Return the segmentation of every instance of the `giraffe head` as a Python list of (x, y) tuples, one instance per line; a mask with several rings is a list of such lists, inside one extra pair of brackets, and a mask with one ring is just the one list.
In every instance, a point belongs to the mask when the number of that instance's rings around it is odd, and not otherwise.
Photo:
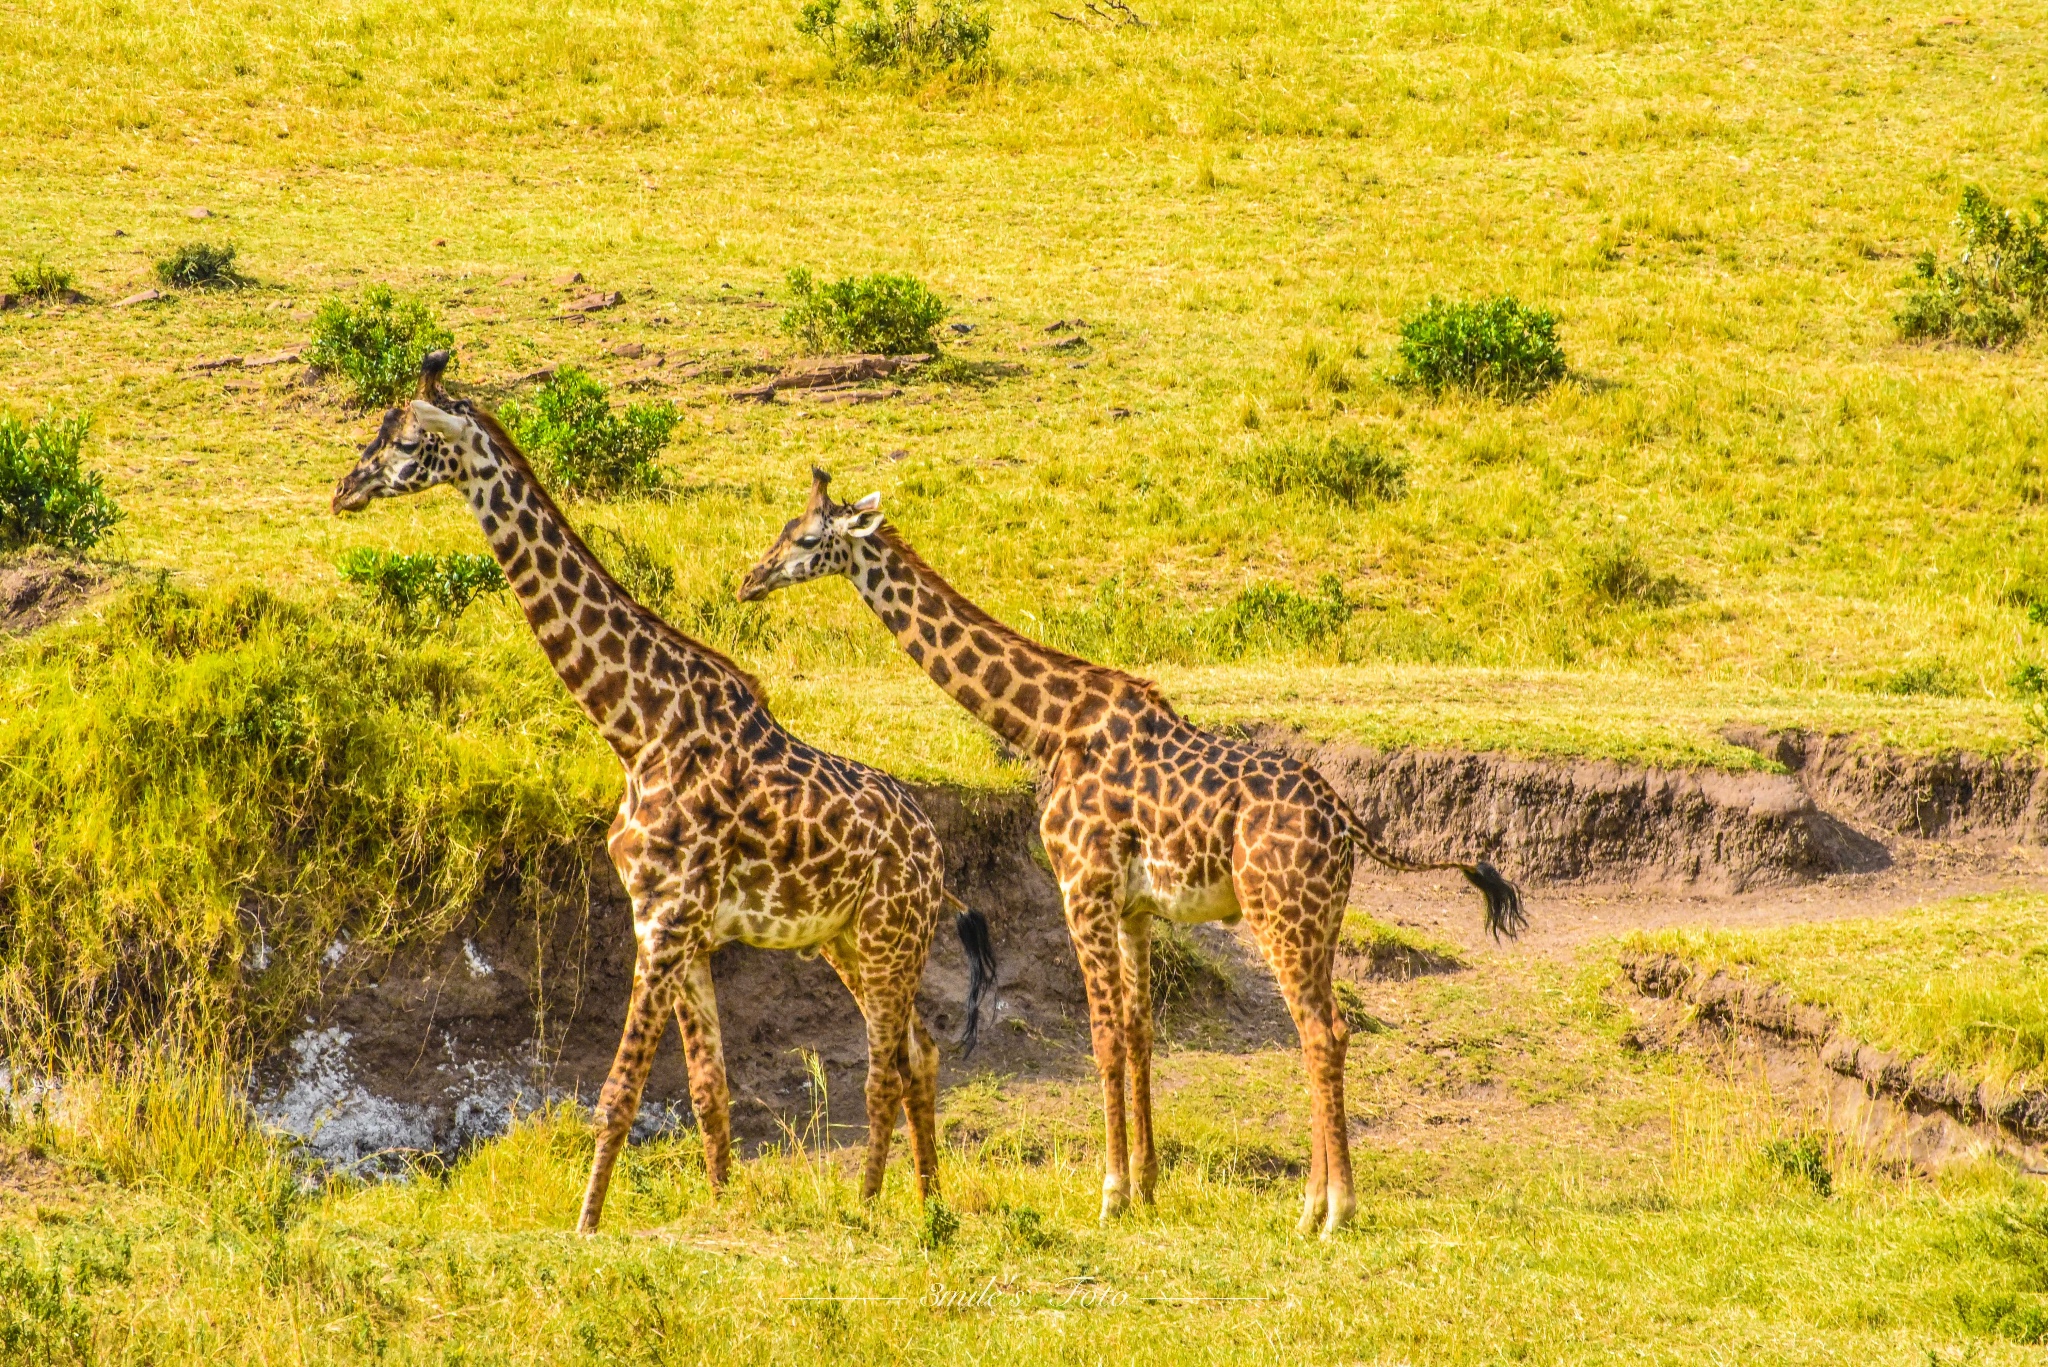
[(335, 513), (359, 511), (373, 499), (409, 495), (456, 479), (460, 461), (449, 431), (431, 419), (440, 412), (434, 405), (444, 401), (438, 382), (449, 360), (447, 351), (436, 351), (423, 360), (419, 398), (408, 405), (391, 407), (384, 415), (376, 437), (364, 449), (354, 467), (338, 482), (331, 501)]
[(774, 543), (749, 572), (736, 592), (739, 601), (753, 602), (780, 588), (828, 575), (850, 573), (854, 564), (853, 542), (872, 536), (882, 524), (880, 493), (873, 493), (852, 504), (838, 504), (829, 496), (829, 475), (814, 467), (811, 495), (802, 514), (788, 522)]

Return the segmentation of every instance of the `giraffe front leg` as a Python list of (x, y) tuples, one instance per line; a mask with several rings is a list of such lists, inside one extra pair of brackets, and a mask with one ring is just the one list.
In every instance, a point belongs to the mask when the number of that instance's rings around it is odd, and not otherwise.
[(1150, 1078), (1154, 1026), (1150, 966), (1151, 918), (1149, 912), (1126, 916), (1120, 926), (1119, 945), (1122, 973), (1123, 1017), (1130, 1085), (1133, 1175), (1140, 1203), (1153, 1204), (1158, 1172), (1158, 1158), (1154, 1141)]
[(592, 1168), (578, 1220), (578, 1233), (593, 1234), (598, 1226), (613, 1169), (637, 1116), (644, 1086), (666, 1021), (667, 1009), (679, 983), (680, 957), (659, 960), (642, 949), (636, 964), (633, 990), (619, 1048), (599, 1100), (596, 1117), (597, 1142)]
[(1121, 958), (1119, 947), (1120, 904), (1112, 893), (1068, 892), (1066, 910), (1070, 936), (1075, 947), (1089, 1002), (1091, 1042), (1102, 1088), (1105, 1140), (1102, 1220), (1114, 1219), (1128, 1207), (1130, 1190), (1125, 1115), (1126, 1046)]
[(708, 949), (701, 949), (693, 956), (683, 976), (677, 1014), (684, 1043), (692, 1104), (703, 1142), (708, 1181), (715, 1190), (723, 1186), (729, 1175), (731, 1149), (728, 1081), (723, 1057), (719, 1018)]

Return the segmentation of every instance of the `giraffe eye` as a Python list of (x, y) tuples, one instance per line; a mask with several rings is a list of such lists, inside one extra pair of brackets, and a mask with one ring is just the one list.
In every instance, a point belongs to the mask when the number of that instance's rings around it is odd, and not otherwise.
[(808, 550), (818, 546), (820, 538), (815, 535), (807, 535), (799, 538), (796, 543), (800, 548)]

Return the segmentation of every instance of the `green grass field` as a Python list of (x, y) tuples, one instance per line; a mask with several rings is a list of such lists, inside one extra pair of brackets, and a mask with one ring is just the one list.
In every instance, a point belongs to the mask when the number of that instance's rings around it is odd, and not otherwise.
[[(912, 669), (842, 584), (737, 608), (730, 590), (826, 465), (844, 496), (880, 488), (890, 517), (961, 588), (1024, 630), (1155, 674), (1198, 721), (1296, 723), (1317, 736), (1746, 769), (1764, 761), (1724, 739), (1730, 724), (1846, 731), (1915, 751), (2022, 748), (2048, 633), (2048, 351), (1905, 345), (1891, 325), (1923, 248), (1954, 256), (1950, 219), (1967, 184), (2011, 204), (2048, 191), (2048, 20), (2020, 6), (1765, 5), (1751, 0), (1134, 5), (1145, 26), (996, 2), (992, 69), (971, 80), (849, 74), (796, 32), (797, 4), (504, 6), (28, 0), (0, 11), (0, 269), (69, 269), (90, 302), (0, 311), (0, 410), (89, 416), (88, 458), (128, 516), (100, 552), (136, 580), (73, 624), (0, 649), (0, 1044), (19, 1061), (172, 1037), (233, 1060), (276, 1032), (338, 925), (371, 944), (435, 935), (506, 859), (526, 872), (591, 857), (618, 780), (506, 602), (485, 600), (449, 635), (395, 632), (339, 581), (347, 550), (482, 550), (452, 494), (332, 517), (327, 497), (376, 422), (293, 366), (195, 368), (303, 344), (319, 303), (379, 282), (424, 295), (456, 337), (457, 377), (495, 400), (543, 364), (582, 364), (627, 398), (679, 404), (666, 497), (571, 505), (674, 567), (669, 614), (761, 674), (777, 712), (806, 737), (920, 780), (1017, 789), (1030, 778)], [(1503, 1362), (2024, 1362), (2048, 1339), (2048, 1210), (2035, 1184), (1992, 1167), (1905, 1179), (1830, 1147), (1828, 1195), (1763, 1157), (1805, 1120), (1753, 1086), (1629, 1052), (1607, 990), (1611, 943), (1564, 962), (1479, 952), (1457, 974), (1359, 988), (1388, 1029), (1353, 1045), (1362, 1173), (1359, 1228), (1326, 1248), (1293, 1238), (1303, 1094), (1293, 1055), (1172, 1049), (1161, 1064), (1172, 1156), (1158, 1212), (1096, 1228), (1092, 1085), (990, 1078), (947, 1096), (950, 1232), (899, 1184), (863, 1213), (836, 1148), (760, 1157), (714, 1202), (686, 1140), (633, 1149), (599, 1241), (568, 1235), (588, 1138), (558, 1115), (406, 1187), (299, 1189), (287, 1158), (243, 1130), (214, 1073), (112, 1049), (134, 1073), (75, 1088), (55, 1114), (12, 1106), (0, 1131), (0, 1362), (750, 1360)], [(2039, 1068), (2036, 897), (1751, 937), (1672, 940), (1811, 992), (1886, 1043), (1996, 1071)], [(778, 319), (788, 270), (914, 273), (973, 327), (891, 401), (855, 407), (727, 402), (723, 391), (792, 354)], [(1558, 313), (1571, 376), (1527, 403), (1428, 395), (1393, 382), (1399, 323), (1428, 300), (1506, 293)], [(1393, 497), (1350, 505), (1264, 490), (1242, 472), (1280, 447), (1335, 435), (1371, 445), (1404, 470)], [(1332, 575), (1350, 609), (1335, 631), (1226, 658), (1197, 624), (1264, 584), (1316, 595)], [(120, 308), (174, 247), (232, 241), (253, 284)], [(287, 910), (271, 978), (243, 980), (249, 902)], [(572, 322), (568, 271), (625, 302)]]

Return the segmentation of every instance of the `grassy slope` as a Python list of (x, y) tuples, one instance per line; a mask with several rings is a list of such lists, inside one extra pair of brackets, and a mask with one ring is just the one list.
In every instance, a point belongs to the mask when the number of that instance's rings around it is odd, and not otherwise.
[[(40, 96), (0, 111), (14, 255), (48, 252), (102, 299), (139, 289), (154, 255), (195, 234), (237, 241), (259, 289), (124, 312), (95, 307), (0, 318), (12, 405), (91, 410), (98, 456), (132, 514), (117, 551), (194, 577), (322, 587), (348, 545), (473, 549), (476, 535), (445, 495), (336, 522), (324, 495), (368, 424), (273, 372), (198, 375), (177, 362), (288, 344), (318, 297), (375, 278), (426, 289), (445, 306), (472, 378), (573, 359), (624, 377), (607, 348), (634, 339), (679, 357), (783, 355), (770, 307), (785, 266), (917, 271), (979, 329), (958, 350), (970, 362), (1025, 363), (1025, 374), (917, 387), (906, 400), (852, 411), (722, 406), (701, 389), (671, 460), (691, 494), (677, 504), (589, 510), (678, 559), (685, 601), (778, 686), (838, 695), (819, 707), (820, 740), (849, 744), (866, 722), (828, 715), (914, 692), (912, 675), (843, 588), (800, 590), (738, 626), (714, 610), (732, 576), (792, 510), (810, 460), (884, 493), (897, 520), (967, 589), (1027, 628), (1078, 617), (1080, 635), (1123, 641), (1097, 589), (1120, 575), (1144, 615), (1206, 608), (1253, 579), (1307, 586), (1331, 571), (1366, 605), (1341, 638), (1242, 675), (1176, 674), (1176, 689), (1220, 716), (1293, 686), (1333, 731), (1744, 762), (1711, 734), (1723, 706), (1884, 725), (1893, 715), (1856, 690), (1902, 682), (1977, 699), (1908, 716), (1916, 744), (2017, 742), (2004, 680), (2043, 643), (2007, 591), (2048, 583), (2038, 532), (2044, 484), (2039, 348), (1987, 355), (1896, 345), (1887, 320), (1911, 253), (1938, 243), (1962, 183), (2023, 195), (2048, 138), (2033, 91), (2048, 71), (2040, 21), (2012, 11), (1951, 23), (1937, 6), (1786, 7), (1719, 3), (1573, 4), (1524, 15), (1476, 5), (1367, 4), (1331, 12), (1238, 5), (1159, 10), (1149, 31), (1076, 30), (1029, 6), (995, 6), (1002, 79), (966, 90), (835, 82), (780, 12), (593, 4), (532, 24), (522, 9), (361, 6), (331, 15), (206, 4), (165, 13), (39, 2), (0, 22), (0, 70)], [(1525, 408), (1424, 400), (1385, 385), (1395, 321), (1428, 294), (1500, 290), (1560, 309), (1578, 380)], [(1356, 512), (1249, 492), (1226, 467), (1263, 436), (1364, 426), (1411, 466), (1406, 499)], [(1581, 586), (1587, 560), (1625, 548), (1691, 592), (1670, 608), (1599, 606)], [(553, 320), (563, 268), (628, 293), (627, 306), (581, 328)], [(918, 722), (873, 748), (911, 768), (972, 775), (980, 758), (919, 754)], [(1384, 720), (1376, 701), (1416, 689), (1470, 697), (1433, 718)], [(1046, 320), (1082, 316), (1095, 325), (1084, 365), (1043, 350)], [(1303, 368), (1307, 343), (1348, 359), (1339, 389)], [(1469, 665), (1550, 671), (1529, 725), (1524, 675), (1469, 674)], [(1345, 661), (1436, 665), (1414, 674), (1321, 672)], [(1678, 721), (1627, 715), (1648, 692), (1678, 699)]]
[(2048, 994), (2043, 991), (2043, 965), (2048, 962), (2048, 898), (2023, 894), (1957, 900), (1873, 921), (1845, 920), (1756, 931), (1666, 929), (1637, 937), (1643, 947), (1678, 954), (1710, 971), (1723, 970), (1781, 984), (1799, 998), (1836, 1013), (1851, 1036), (1909, 1056), (1929, 1056), (1958, 1071), (2015, 1086), (2041, 1086), (2048, 1057)]

